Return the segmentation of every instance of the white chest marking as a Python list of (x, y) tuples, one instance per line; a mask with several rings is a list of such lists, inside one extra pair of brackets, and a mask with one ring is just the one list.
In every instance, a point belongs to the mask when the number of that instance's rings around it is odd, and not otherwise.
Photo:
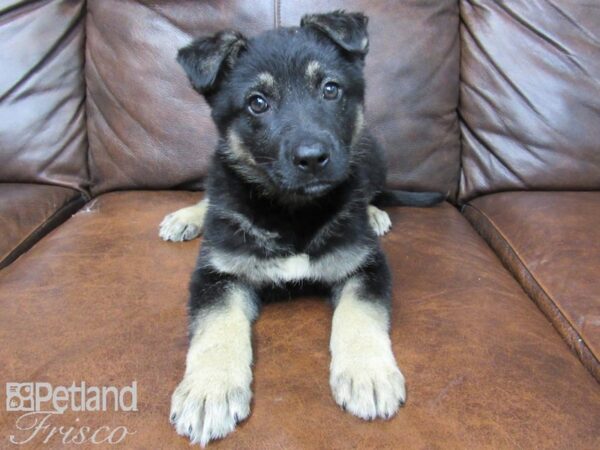
[(306, 254), (298, 254), (286, 257), (266, 258), (260, 258), (250, 255), (238, 255), (212, 250), (210, 254), (210, 262), (213, 267), (221, 272), (243, 277), (256, 284), (271, 283), (277, 284), (304, 280), (311, 281), (335, 282), (344, 278), (356, 271), (368, 258), (370, 251), (369, 247), (357, 247), (351, 246), (333, 251), (318, 258), (311, 258)]

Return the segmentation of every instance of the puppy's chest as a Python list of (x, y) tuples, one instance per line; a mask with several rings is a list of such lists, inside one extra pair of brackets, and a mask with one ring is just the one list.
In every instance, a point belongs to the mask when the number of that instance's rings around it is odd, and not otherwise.
[(281, 284), (293, 282), (310, 281), (332, 284), (345, 278), (361, 267), (368, 259), (372, 252), (371, 248), (365, 245), (354, 244), (333, 249), (326, 253), (317, 256), (306, 253), (300, 253), (282, 256), (260, 257), (251, 253), (241, 252), (233, 252), (217, 248), (211, 248), (208, 254), (209, 264), (220, 272), (240, 277), (258, 286), (269, 284)]
[(307, 281), (334, 283), (348, 276), (365, 263), (373, 249), (372, 242), (356, 231), (362, 218), (349, 215), (345, 217), (334, 217), (322, 225), (302, 228), (302, 222), (283, 223), (264, 220), (254, 222), (247, 217), (228, 221), (227, 227), (221, 222), (221, 239), (218, 245), (210, 245), (209, 253), (210, 265), (221, 272), (241, 277), (257, 285), (272, 284)]

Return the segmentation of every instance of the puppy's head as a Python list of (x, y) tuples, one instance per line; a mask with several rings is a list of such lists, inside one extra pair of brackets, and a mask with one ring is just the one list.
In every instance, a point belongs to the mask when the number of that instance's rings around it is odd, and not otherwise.
[(210, 37), (198, 39), (179, 51), (178, 60), (185, 70), (195, 90), (204, 95), (212, 109), (212, 115), (223, 141), (219, 151), (223, 152), (236, 170), (244, 177), (279, 195), (312, 198), (323, 195), (348, 178), (353, 148), (363, 126), (364, 79), (362, 74), (364, 59), (368, 49), (367, 19), (363, 14), (338, 12), (304, 16), (300, 26), (269, 31), (249, 40), (235, 31), (224, 31)]

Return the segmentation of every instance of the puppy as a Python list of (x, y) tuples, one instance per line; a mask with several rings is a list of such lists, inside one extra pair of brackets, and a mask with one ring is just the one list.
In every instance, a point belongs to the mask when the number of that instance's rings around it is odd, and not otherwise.
[(375, 206), (399, 204), (428, 206), (444, 199), (438, 193), (414, 193), (385, 190), (385, 164), (381, 150), (365, 126), (363, 65), (368, 50), (367, 19), (363, 14), (338, 12), (304, 16), (299, 27), (279, 28), (249, 39), (232, 30), (196, 40), (178, 52), (178, 59), (196, 91), (205, 96), (220, 136), (206, 183), (206, 200), (165, 217), (159, 233), (164, 240), (188, 240), (204, 232), (204, 240), (190, 286), (190, 341), (184, 377), (172, 395), (171, 420), (177, 432), (204, 446), (212, 439), (223, 438), (250, 414), (252, 370), (251, 325), (258, 315), (261, 303), (284, 296), (304, 294), (328, 295), (334, 308), (330, 347), (331, 354), (330, 383), (334, 400), (343, 408), (363, 419), (390, 418), (405, 401), (404, 378), (395, 361), (388, 333), (391, 297), (390, 273), (377, 239), (391, 227), (388, 215)]

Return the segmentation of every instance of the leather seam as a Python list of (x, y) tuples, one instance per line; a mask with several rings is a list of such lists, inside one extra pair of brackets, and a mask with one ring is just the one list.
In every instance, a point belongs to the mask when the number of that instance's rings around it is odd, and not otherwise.
[(563, 309), (551, 299), (552, 298), (529, 269), (518, 252), (510, 242), (507, 236), (503, 233), (498, 225), (482, 210), (471, 204), (465, 206), (472, 208), (488, 222), (498, 237), (500, 237), (507, 247), (516, 258), (532, 280), (534, 280), (542, 293), (554, 304), (573, 329), (573, 323), (567, 318)]
[(461, 197), (465, 176), (465, 171), (463, 163), (464, 143), (463, 134), (461, 125), (462, 119), (462, 115), (461, 110), (462, 102), (463, 64), (463, 50), (462, 46), (463, 38), (464, 19), (462, 10), (460, 0), (457, 0), (458, 16), (458, 58), (459, 62), (458, 73), (458, 91), (456, 111), (456, 120), (459, 144), (459, 166), (457, 183), (455, 194), (456, 204), (459, 206), (463, 205)]
[(16, 260), (20, 256), (25, 253), (36, 243), (46, 235), (53, 229), (60, 225), (62, 215), (67, 214), (71, 210), (74, 212), (86, 203), (85, 197), (81, 192), (77, 192), (78, 195), (74, 196), (57, 209), (33, 230), (22, 239), (13, 248), (0, 262), (0, 270), (6, 267)]
[[(553, 299), (542, 286), (525, 264), (522, 258), (510, 244), (508, 239), (500, 230), (496, 223), (486, 214), (482, 210), (471, 204), (465, 204), (464, 209), (469, 208), (488, 222), (489, 231), (495, 234), (505, 244), (507, 251), (511, 253), (524, 271), (526, 275), (545, 298), (550, 306), (552, 305), (571, 330), (579, 342), (578, 342), (594, 360), (596, 365), (600, 365), (600, 362), (594, 352), (592, 352), (587, 343), (582, 337), (578, 330), (574, 327), (572, 322), (566, 315), (563, 310)], [(559, 330), (558, 326), (549, 314), (545, 312), (533, 295), (518, 279), (518, 275), (508, 263), (503, 260), (499, 251), (491, 246), (494, 251), (499, 256), (504, 265), (515, 277), (529, 298), (533, 301), (549, 320), (549, 321), (558, 332), (561, 337), (567, 342), (568, 346), (573, 348), (581, 362), (582, 359), (580, 353), (577, 349), (575, 342), (571, 343), (566, 335)], [(485, 228), (486, 224), (480, 223)], [(583, 365), (587, 365), (582, 361)]]
[(91, 156), (91, 151), (89, 139), (89, 126), (88, 103), (87, 99), (88, 95), (87, 59), (88, 39), (88, 21), (89, 5), (87, 0), (84, 0), (82, 11), (83, 35), (82, 62), (82, 66), (81, 70), (83, 87), (83, 98), (85, 143), (86, 147), (85, 156), (85, 166), (87, 178), (84, 192), (85, 200), (86, 202), (90, 200), (92, 193)]

